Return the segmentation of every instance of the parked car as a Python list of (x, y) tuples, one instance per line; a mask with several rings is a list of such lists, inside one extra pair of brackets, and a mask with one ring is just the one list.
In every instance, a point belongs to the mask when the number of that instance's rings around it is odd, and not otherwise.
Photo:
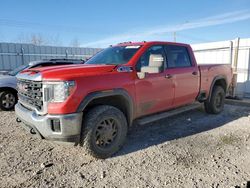
[(218, 114), (223, 110), (225, 97), (232, 78), (232, 70), (230, 65), (221, 64), (197, 65), (193, 52), (190, 45), (178, 43), (160, 42), (140, 42), (138, 43), (122, 43), (108, 48), (98, 53), (82, 65), (54, 67), (34, 68), (23, 71), (17, 75), (18, 81), (18, 91), (19, 101), (15, 108), (18, 122), (24, 122), (20, 124), (29, 129), (30, 133), (36, 134), (45, 139), (70, 142), (81, 145), (92, 155), (99, 158), (106, 158), (112, 155), (120, 149), (125, 140), (129, 126), (136, 120), (142, 124), (154, 121), (192, 108), (197, 107), (196, 102), (204, 103), (206, 113)]
[(12, 70), (0, 70), (0, 75), (8, 75), (8, 73)]
[(23, 65), (10, 72), (0, 75), (0, 109), (6, 111), (12, 110), (17, 101), (17, 92), (16, 88), (17, 84), (17, 81), (15, 76), (22, 70), (31, 68), (49, 66), (55, 65), (76, 64), (84, 63), (84, 61), (83, 60), (71, 59), (49, 59), (51, 60), (33, 61), (26, 65)]

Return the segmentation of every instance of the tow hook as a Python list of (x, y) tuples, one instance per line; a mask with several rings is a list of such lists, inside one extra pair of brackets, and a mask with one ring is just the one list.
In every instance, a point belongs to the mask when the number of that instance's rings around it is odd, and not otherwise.
[(20, 123), (22, 121), (18, 118), (16, 118), (16, 122)]

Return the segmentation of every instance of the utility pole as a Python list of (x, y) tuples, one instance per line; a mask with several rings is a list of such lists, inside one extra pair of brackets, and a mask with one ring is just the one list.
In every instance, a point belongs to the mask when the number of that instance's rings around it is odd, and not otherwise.
[(175, 43), (176, 41), (176, 32), (173, 33), (174, 41)]

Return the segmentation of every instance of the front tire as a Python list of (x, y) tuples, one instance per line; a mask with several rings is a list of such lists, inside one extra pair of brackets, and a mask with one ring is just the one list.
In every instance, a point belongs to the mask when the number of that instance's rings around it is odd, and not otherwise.
[(218, 114), (223, 111), (224, 107), (225, 99), (225, 93), (224, 89), (220, 86), (215, 86), (212, 92), (212, 94), (210, 100), (211, 101), (205, 101), (204, 105), (205, 109), (206, 112), (212, 114)]
[(101, 105), (93, 108), (89, 111), (84, 119), (83, 123), (82, 140), (83, 146), (88, 153), (95, 157), (104, 159), (110, 157), (115, 153), (121, 148), (125, 141), (128, 129), (127, 121), (123, 113), (118, 109), (112, 106), (105, 105)]
[(15, 105), (17, 101), (17, 97), (16, 93), (12, 92), (14, 91), (10, 91), (6, 90), (8, 91), (4, 91), (0, 93), (0, 109), (4, 111), (8, 111), (13, 110)]

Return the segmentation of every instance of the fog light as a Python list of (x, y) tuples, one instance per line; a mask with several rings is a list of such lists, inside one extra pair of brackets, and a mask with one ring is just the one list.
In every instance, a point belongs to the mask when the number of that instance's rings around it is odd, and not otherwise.
[(60, 120), (58, 119), (52, 119), (51, 122), (51, 128), (53, 132), (61, 132)]

